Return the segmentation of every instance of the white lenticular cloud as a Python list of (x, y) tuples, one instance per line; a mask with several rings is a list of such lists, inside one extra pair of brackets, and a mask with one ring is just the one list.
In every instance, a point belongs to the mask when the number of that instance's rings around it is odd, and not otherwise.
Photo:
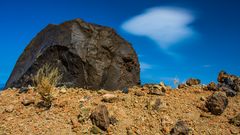
[(190, 27), (189, 26), (194, 20), (193, 14), (191, 12), (181, 8), (171, 7), (155, 7), (157, 8), (152, 8), (147, 10), (143, 13), (130, 19), (123, 23), (122, 28), (122, 29), (131, 34), (141, 36), (145, 36), (157, 42), (162, 49), (167, 49), (173, 45), (185, 39), (190, 37), (194, 35), (194, 30)]

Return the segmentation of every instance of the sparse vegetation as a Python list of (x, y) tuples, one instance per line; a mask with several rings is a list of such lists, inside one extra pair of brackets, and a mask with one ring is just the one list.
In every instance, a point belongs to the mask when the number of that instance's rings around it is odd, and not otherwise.
[(49, 65), (50, 64), (46, 64), (41, 68), (40, 68), (34, 77), (34, 83), (36, 87), (36, 91), (40, 94), (42, 101), (38, 103), (39, 108), (40, 107), (43, 107), (50, 108), (52, 103), (53, 96), (52, 95), (53, 92), (55, 87), (60, 80), (62, 75), (59, 72), (58, 68), (54, 68)]

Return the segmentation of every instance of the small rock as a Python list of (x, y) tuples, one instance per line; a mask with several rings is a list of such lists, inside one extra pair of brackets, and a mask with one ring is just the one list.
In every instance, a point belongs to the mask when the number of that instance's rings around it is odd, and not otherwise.
[(126, 128), (127, 132), (127, 135), (135, 135), (135, 134), (130, 128)]
[(71, 128), (77, 128), (79, 125), (78, 119), (74, 117), (72, 118), (71, 119), (71, 123), (73, 127)]
[(95, 125), (101, 129), (105, 131), (107, 130), (110, 124), (109, 112), (108, 111), (106, 106), (104, 105), (99, 105), (99, 107), (98, 105), (92, 113), (91, 112), (90, 118), (92, 122), (93, 125)]
[(211, 91), (217, 91), (218, 90), (217, 86), (214, 82), (210, 82), (207, 86), (207, 89)]
[(178, 87), (179, 89), (183, 89), (184, 88), (188, 86), (185, 84), (179, 84)]
[(213, 116), (211, 115), (206, 113), (202, 113), (201, 112), (200, 117), (207, 118), (211, 118)]
[(148, 85), (149, 90), (149, 94), (153, 95), (157, 95), (164, 96), (166, 91), (166, 87), (165, 90), (162, 86), (158, 85)]
[(232, 117), (229, 121), (230, 124), (240, 127), (240, 112), (238, 115), (233, 118)]
[(218, 82), (219, 82), (223, 83), (224, 81), (227, 77), (228, 76), (226, 72), (225, 71), (221, 71), (218, 76)]
[(148, 102), (147, 107), (148, 109), (157, 110), (157, 111), (161, 109), (160, 108), (161, 103), (162, 103), (160, 98), (157, 98), (156, 100)]
[(228, 99), (225, 93), (223, 92), (216, 92), (214, 93), (209, 97), (208, 98), (205, 105), (206, 107), (212, 114), (217, 115), (221, 115), (224, 111), (228, 104)]
[(32, 97), (27, 97), (23, 99), (22, 104), (25, 106), (29, 106), (27, 105), (34, 104), (35, 103), (35, 99)]
[(237, 92), (229, 88), (222, 86), (224, 87), (220, 87), (220, 90), (225, 92), (228, 97), (233, 97), (237, 95)]
[(94, 125), (93, 125), (90, 131), (92, 134), (101, 134), (102, 132), (102, 130), (96, 126)]
[(29, 90), (29, 88), (27, 87), (21, 87), (19, 91), (19, 93), (27, 93)]
[(135, 91), (135, 95), (138, 96), (145, 96), (145, 93), (142, 91)]
[(66, 88), (61, 88), (59, 92), (63, 94), (65, 94), (67, 92)]
[(170, 135), (188, 135), (190, 130), (187, 125), (184, 121), (178, 121), (175, 126), (174, 126), (170, 132)]
[(199, 79), (191, 78), (187, 80), (186, 83), (188, 86), (199, 85), (201, 82)]
[(206, 101), (206, 99), (203, 95), (202, 97), (200, 97), (201, 102), (202, 101)]
[(14, 106), (12, 105), (10, 105), (5, 108), (5, 112), (9, 113), (13, 112), (14, 108)]
[(82, 108), (80, 114), (78, 116), (78, 120), (81, 124), (82, 123), (86, 122), (89, 118), (90, 113), (90, 109), (88, 108)]
[(108, 93), (108, 91), (103, 89), (101, 89), (97, 91), (98, 94), (103, 95)]
[(161, 90), (150, 90), (149, 94), (154, 95), (156, 95), (165, 96), (165, 92), (164, 94)]
[(112, 103), (117, 101), (118, 99), (118, 97), (116, 95), (112, 94), (105, 94), (104, 96), (103, 94), (103, 98), (102, 101), (105, 102)]
[(239, 135), (240, 131), (240, 130), (236, 129), (230, 129), (230, 131), (232, 134), (233, 135)]
[(114, 125), (119, 121), (115, 118), (117, 117), (112, 116), (111, 118), (110, 116), (110, 124)]
[(89, 100), (91, 98), (89, 96), (85, 96), (79, 100), (81, 101), (79, 102), (83, 103)]
[(170, 132), (170, 127), (174, 124), (172, 120), (171, 120), (169, 116), (164, 116), (161, 118), (161, 122), (162, 130), (161, 131), (165, 133), (163, 134), (166, 134)]
[(123, 88), (122, 92), (126, 94), (128, 94), (129, 90), (126, 86), (125, 88)]

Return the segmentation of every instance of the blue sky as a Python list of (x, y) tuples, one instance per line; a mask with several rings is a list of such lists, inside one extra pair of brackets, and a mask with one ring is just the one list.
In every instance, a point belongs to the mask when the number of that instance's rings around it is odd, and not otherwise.
[(0, 39), (1, 43), (0, 50), (0, 83), (5, 83), (9, 76), (19, 56), (27, 45), (35, 35), (49, 23), (56, 24), (76, 18), (81, 18), (86, 21), (112, 27), (117, 30), (119, 34), (130, 42), (138, 53), (141, 64), (141, 81), (144, 83), (151, 82), (158, 83), (161, 81), (171, 84), (174, 79), (183, 82), (188, 78), (193, 77), (199, 78), (205, 84), (211, 81), (216, 81), (217, 74), (221, 69), (233, 74), (240, 75), (239, 53), (240, 49), (240, 0), (209, 0), (205, 1), (199, 0), (108, 0), (17, 0), (1, 0), (0, 4), (1, 26)]

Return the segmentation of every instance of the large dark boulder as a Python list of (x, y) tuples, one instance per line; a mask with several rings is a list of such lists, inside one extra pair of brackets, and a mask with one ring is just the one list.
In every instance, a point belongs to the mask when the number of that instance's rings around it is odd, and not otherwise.
[(44, 64), (48, 64), (52, 67), (57, 67), (62, 75), (62, 79), (58, 85), (64, 85), (72, 87), (80, 87), (92, 89), (100, 89), (102, 88), (112, 90), (125, 88), (140, 84), (140, 65), (136, 53), (130, 44), (122, 38), (111, 28), (94, 24), (87, 23), (80, 19), (76, 19), (74, 20), (65, 22), (59, 25), (54, 25), (50, 24), (39, 33), (37, 35), (26, 48), (18, 60), (12, 73), (5, 87), (22, 87), (33, 83), (32, 77)]

